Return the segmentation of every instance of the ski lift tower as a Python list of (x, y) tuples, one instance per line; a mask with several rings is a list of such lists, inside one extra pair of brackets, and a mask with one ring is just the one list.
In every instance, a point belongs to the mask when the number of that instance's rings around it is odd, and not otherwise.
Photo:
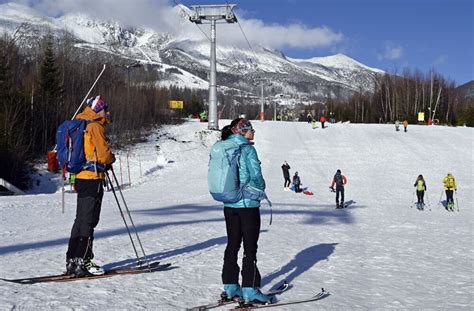
[(192, 5), (193, 12), (189, 18), (191, 22), (198, 24), (209, 21), (211, 25), (211, 36), (210, 65), (209, 88), (209, 106), (208, 125), (208, 129), (213, 130), (219, 130), (217, 110), (217, 96), (216, 73), (216, 22), (220, 20), (224, 20), (228, 23), (234, 23), (238, 21), (232, 10), (237, 5), (233, 4), (226, 4), (222, 5)]

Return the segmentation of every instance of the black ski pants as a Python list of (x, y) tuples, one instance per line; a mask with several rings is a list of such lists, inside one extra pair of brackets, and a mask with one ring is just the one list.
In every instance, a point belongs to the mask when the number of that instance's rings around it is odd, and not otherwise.
[(291, 181), (289, 176), (284, 176), (285, 180), (284, 184), (284, 188), (289, 187), (291, 185)]
[(297, 193), (301, 192), (301, 189), (300, 184), (295, 184), (294, 187), (295, 189), (295, 193)]
[(453, 197), (453, 190), (448, 190), (444, 191), (446, 192), (447, 203), (454, 202)]
[(341, 196), (341, 204), (345, 203), (344, 202), (344, 186), (336, 186), (336, 203), (339, 204), (339, 196)]
[(238, 208), (224, 207), (224, 214), (226, 223), (227, 239), (227, 244), (224, 256), (224, 261), (222, 273), (222, 280), (223, 284), (239, 284), (239, 266), (237, 262), (239, 250), (243, 240), (244, 251), (242, 263), (242, 287), (255, 287), (259, 288), (261, 285), (261, 276), (257, 267), (257, 260), (256, 256), (258, 245), (257, 246), (260, 230), (260, 208)]
[(417, 191), (419, 190), (416, 191), (418, 203), (423, 203), (424, 205), (424, 193), (423, 189), (422, 191)]
[(72, 228), (67, 250), (66, 259), (79, 257), (85, 259), (93, 259), (93, 240), (94, 228), (98, 225), (100, 214), (103, 195), (103, 191), (102, 180), (76, 179), (76, 190), (78, 194), (77, 200), (76, 217)]

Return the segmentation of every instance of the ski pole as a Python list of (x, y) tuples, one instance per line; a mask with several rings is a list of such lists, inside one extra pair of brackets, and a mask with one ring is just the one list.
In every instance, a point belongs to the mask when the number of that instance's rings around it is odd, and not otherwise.
[(416, 190), (414, 190), (413, 193), (411, 205), (411, 208), (413, 208), (415, 198), (415, 194)]
[(139, 263), (140, 263), (140, 259), (131, 234), (129, 227), (127, 223), (118, 199), (112, 182), (109, 175), (107, 171), (105, 171), (108, 182), (109, 182), (114, 196), (121, 216), (123, 220), (130, 239), (131, 241), (132, 246), (136, 255), (138, 262)]
[(460, 211), (459, 208), (458, 200), (457, 195), (457, 193), (455, 198), (456, 200), (456, 204), (458, 212)]
[[(127, 205), (120, 186), (119, 186), (117, 178), (114, 172), (113, 167), (111, 167), (112, 174), (115, 180), (118, 189), (120, 194), (126, 210), (133, 228), (135, 232), (136, 237), (140, 246), (141, 250), (143, 254), (147, 265), (151, 272), (151, 267), (149, 261), (142, 244), (138, 234), (138, 232), (135, 226), (129, 209)], [(141, 262), (139, 262), (140, 267), (141, 266)]]
[(104, 64), (102, 69), (95, 81), (91, 87), (82, 101), (80, 105), (76, 111), (71, 119), (71, 120), (75, 120), (74, 119), (80, 110), (82, 106), (88, 97), (103, 73), (104, 72), (106, 68), (106, 64)]
[(438, 205), (437, 203), (438, 207), (439, 207), (441, 203), (441, 201), (443, 194), (444, 191), (442, 189), (440, 197), (438, 201)]
[[(431, 211), (431, 205), (428, 197), (426, 194), (427, 206), (428, 206), (430, 211)], [(425, 191), (426, 193), (426, 190)]]

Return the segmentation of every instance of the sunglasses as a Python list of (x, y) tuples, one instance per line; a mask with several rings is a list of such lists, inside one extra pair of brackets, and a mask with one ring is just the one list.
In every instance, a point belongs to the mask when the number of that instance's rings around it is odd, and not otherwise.
[(250, 130), (250, 131), (254, 132), (255, 131), (252, 126), (244, 126), (246, 127), (242, 127), (240, 130), (241, 132), (245, 132)]

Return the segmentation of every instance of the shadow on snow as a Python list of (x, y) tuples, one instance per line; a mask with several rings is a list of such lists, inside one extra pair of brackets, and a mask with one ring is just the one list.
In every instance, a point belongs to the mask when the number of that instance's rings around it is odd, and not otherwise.
[[(185, 204), (151, 209), (143, 209), (131, 211), (132, 214), (143, 214), (156, 216), (169, 215), (194, 215), (203, 213), (216, 212), (218, 216), (211, 218), (184, 220), (166, 222), (160, 223), (159, 221), (145, 224), (137, 224), (136, 220), (134, 221), (138, 233), (143, 232), (161, 229), (168, 227), (179, 226), (185, 226), (218, 222), (224, 222), (222, 206), (218, 205), (198, 205)], [(273, 205), (274, 224), (277, 224), (279, 220), (278, 215), (301, 215), (303, 218), (300, 223), (313, 225), (316, 224), (330, 224), (337, 223), (350, 224), (355, 222), (354, 218), (349, 211), (354, 208), (362, 207), (364, 206), (353, 206), (349, 209), (335, 210), (332, 205), (304, 204), (297, 204), (277, 203)], [(51, 240), (39, 241), (28, 243), (0, 246), (0, 255), (34, 249), (44, 248), (61, 245), (67, 245), (69, 238), (65, 237)], [(119, 235), (127, 235), (127, 229), (125, 227), (121, 228), (106, 230), (100, 230), (95, 233), (96, 240)], [(270, 215), (270, 210), (266, 205), (261, 208), (262, 215)], [(287, 209), (278, 209), (279, 206), (287, 207)], [(190, 251), (194, 249), (195, 245), (190, 247)], [(311, 206), (311, 210), (306, 208)], [(262, 219), (262, 222), (266, 220)]]
[[(289, 262), (276, 271), (271, 273), (267, 275), (262, 278), (262, 284), (269, 284), (274, 280), (278, 278), (284, 279), (291, 284), (293, 280), (302, 274), (310, 269), (318, 262), (324, 260), (328, 260), (329, 256), (333, 253), (338, 243), (331, 243), (327, 244), (320, 244), (309, 247), (301, 251)], [(277, 286), (278, 284), (274, 285)]]

